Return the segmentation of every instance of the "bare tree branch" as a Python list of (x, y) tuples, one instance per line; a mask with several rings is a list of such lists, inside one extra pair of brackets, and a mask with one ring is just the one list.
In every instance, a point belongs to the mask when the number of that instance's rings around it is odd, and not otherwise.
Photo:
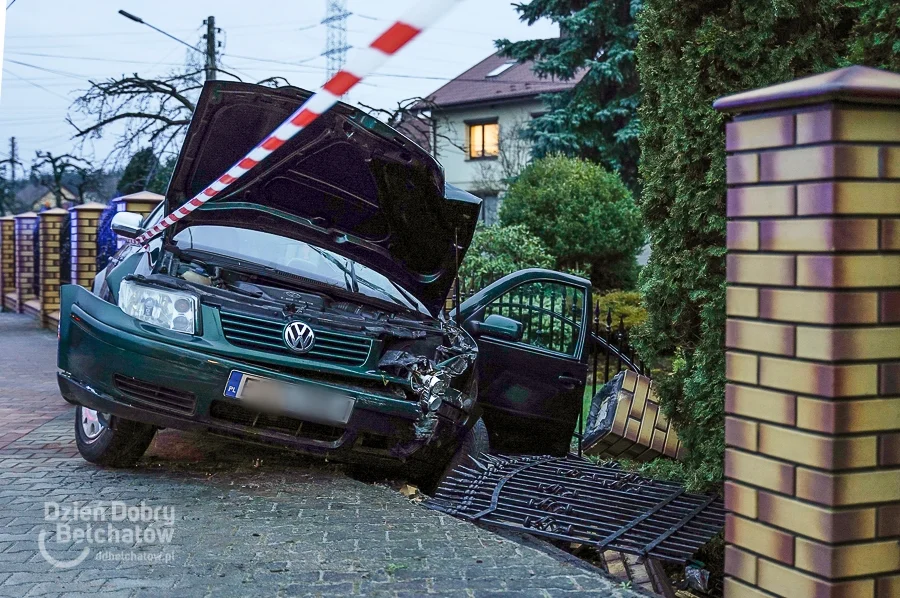
[[(431, 147), (438, 139), (462, 151), (467, 150), (464, 146), (442, 132), (438, 124), (440, 120), (440, 108), (429, 99), (420, 97), (414, 97), (398, 101), (395, 109), (376, 108), (362, 103), (358, 105), (366, 110), (369, 114), (405, 134), (415, 141), (420, 142), (425, 141), (425, 146), (433, 152), (435, 148)], [(426, 139), (419, 139), (425, 134)]]
[[(73, 138), (82, 144), (91, 139), (97, 139), (109, 134), (115, 135), (115, 140), (110, 159), (114, 164), (125, 160), (139, 148), (149, 145), (158, 155), (183, 136), (196, 108), (196, 102), (203, 87), (205, 68), (189, 59), (185, 67), (160, 78), (145, 78), (136, 73), (102, 81), (89, 81), (90, 85), (71, 105), (67, 121), (76, 130)], [(290, 83), (283, 77), (270, 77), (258, 83), (272, 87)], [(218, 72), (231, 76), (240, 81), (240, 76), (218, 67)]]
[(196, 100), (203, 85), (203, 69), (189, 64), (184, 70), (159, 79), (148, 79), (136, 74), (99, 81), (90, 81), (90, 86), (72, 104), (67, 121), (76, 131), (74, 138), (82, 142), (102, 137), (112, 125), (121, 125), (124, 130), (116, 130), (116, 140), (111, 157), (114, 162), (129, 156), (135, 149), (149, 143), (153, 147), (174, 133), (176, 137), (183, 134), (196, 107)]
[(56, 207), (62, 207), (63, 203), (66, 198), (64, 190), (63, 179), (70, 174), (77, 192), (77, 203), (84, 203), (86, 193), (95, 189), (99, 181), (100, 171), (94, 167), (91, 162), (83, 158), (70, 154), (55, 155), (50, 152), (37, 151), (31, 167), (31, 174), (34, 181), (45, 186), (54, 194)]

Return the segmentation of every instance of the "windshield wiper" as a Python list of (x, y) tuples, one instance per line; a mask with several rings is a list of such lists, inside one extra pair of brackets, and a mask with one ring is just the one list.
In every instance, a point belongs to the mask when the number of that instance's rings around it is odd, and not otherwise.
[[(390, 293), (371, 282), (365, 279), (359, 279), (355, 272), (354, 264), (356, 263), (349, 259), (350, 267), (348, 268), (334, 257), (320, 249), (310, 245), (309, 247), (343, 272), (345, 276), (345, 284), (347, 284), (347, 289), (351, 290), (355, 293), (359, 294), (359, 281), (365, 286), (387, 297), (395, 303), (407, 309), (415, 305), (414, 301), (409, 305), (405, 304)], [(352, 281), (352, 288), (347, 280), (348, 275)]]
[(359, 288), (357, 276), (355, 272), (355, 263), (352, 261), (350, 261), (349, 274), (350, 279), (348, 283), (347, 278), (348, 273), (345, 269), (345, 282), (350, 290), (355, 293), (359, 293)]

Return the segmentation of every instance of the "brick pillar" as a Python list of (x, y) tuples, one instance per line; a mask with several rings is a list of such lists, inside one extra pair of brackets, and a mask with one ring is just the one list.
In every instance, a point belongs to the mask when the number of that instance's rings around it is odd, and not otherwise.
[(60, 230), (67, 213), (65, 209), (55, 208), (39, 213), (39, 218), (40, 236), (39, 234), (41, 275), (40, 279), (40, 296), (41, 322), (42, 326), (54, 326), (59, 322), (58, 314), (60, 307), (60, 287), (61, 283), (60, 274), (61, 247)]
[[(126, 211), (140, 214), (145, 217), (164, 199), (163, 195), (145, 191), (140, 192), (120, 197), (112, 201), (116, 204), (118, 212)], [(122, 237), (118, 237), (118, 248), (124, 246), (128, 240)]]
[(900, 595), (900, 75), (861, 67), (850, 68), (720, 99), (714, 107), (733, 116), (726, 126), (727, 201), (726, 474), (726, 597), (883, 598)]
[(8, 295), (15, 295), (15, 257), (14, 220), (13, 216), (0, 217), (0, 311), (14, 309), (12, 305), (13, 297)]
[(15, 289), (14, 310), (21, 313), (25, 310), (25, 303), (35, 298), (33, 290), (34, 274), (34, 230), (37, 225), (37, 215), (33, 212), (27, 212), (14, 216), (15, 253), (16, 257), (15, 270)]
[(97, 203), (87, 203), (70, 208), (71, 218), (71, 283), (83, 286), (90, 289), (96, 274), (97, 239), (97, 232), (100, 214), (107, 206)]

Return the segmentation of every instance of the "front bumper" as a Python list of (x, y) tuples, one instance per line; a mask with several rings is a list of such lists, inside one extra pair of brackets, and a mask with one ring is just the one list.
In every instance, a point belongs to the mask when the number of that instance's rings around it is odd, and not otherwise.
[[(183, 430), (202, 430), (255, 442), (278, 445), (339, 460), (394, 463), (406, 460), (418, 453), (427, 459), (442, 460), (475, 419), (455, 410), (425, 419), (417, 403), (375, 390), (369, 385), (355, 386), (349, 377), (346, 382), (309, 378), (203, 351), (184, 348), (165, 341), (170, 332), (156, 332), (81, 288), (66, 286), (63, 291), (60, 333), (58, 381), (61, 393), (67, 400), (130, 420)], [(346, 425), (300, 420), (292, 416), (263, 414), (247, 408), (240, 400), (223, 395), (231, 370), (290, 383), (318, 386), (355, 398), (355, 407)]]

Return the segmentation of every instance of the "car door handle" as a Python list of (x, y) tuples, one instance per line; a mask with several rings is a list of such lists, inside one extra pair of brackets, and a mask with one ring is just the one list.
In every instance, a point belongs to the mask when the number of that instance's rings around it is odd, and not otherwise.
[(580, 386), (582, 382), (581, 379), (570, 376), (564, 375), (559, 375), (558, 379), (566, 389), (572, 390)]

